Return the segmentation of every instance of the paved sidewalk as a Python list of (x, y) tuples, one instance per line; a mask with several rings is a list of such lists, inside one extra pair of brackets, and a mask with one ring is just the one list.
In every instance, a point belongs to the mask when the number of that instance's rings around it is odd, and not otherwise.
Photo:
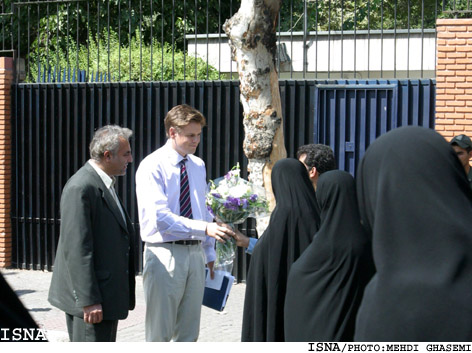
[[(68, 341), (68, 338), (64, 313), (50, 305), (47, 298), (52, 272), (11, 269), (2, 269), (1, 273), (16, 293), (40, 327), (45, 329), (49, 340), (55, 342)], [(225, 310), (221, 313), (203, 306), (199, 342), (239, 342), (240, 338), (245, 290), (245, 284), (234, 284), (230, 293)], [(144, 324), (145, 307), (142, 282), (142, 276), (136, 276), (136, 308), (129, 315), (127, 319), (119, 322), (117, 338), (118, 342), (145, 342)]]

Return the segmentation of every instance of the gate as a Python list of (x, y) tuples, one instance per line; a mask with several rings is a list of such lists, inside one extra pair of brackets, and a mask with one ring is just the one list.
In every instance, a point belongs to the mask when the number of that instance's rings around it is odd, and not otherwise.
[(371, 142), (384, 133), (395, 128), (408, 125), (415, 125), (434, 128), (435, 108), (435, 83), (431, 80), (403, 80), (381, 81), (373, 80), (371, 81), (337, 81), (333, 83), (323, 83), (316, 86), (315, 95), (315, 105), (313, 141), (331, 146), (335, 155), (338, 168), (349, 172), (354, 176), (358, 164)]
[[(62, 189), (69, 177), (88, 160), (88, 145), (96, 128), (108, 124), (117, 124), (131, 128), (135, 132), (131, 144), (134, 160), (125, 177), (118, 178), (117, 190), (127, 209), (139, 235), (138, 219), (136, 206), (134, 173), (141, 160), (148, 154), (165, 143), (164, 116), (176, 104), (187, 103), (202, 111), (207, 119), (208, 127), (204, 129), (197, 155), (206, 162), (208, 179), (214, 179), (224, 174), (236, 163), (240, 163), (243, 177), (247, 178), (247, 160), (242, 151), (243, 131), (243, 110), (240, 106), (239, 81), (181, 81), (177, 82), (116, 83), (16, 84), (13, 88), (13, 140), (12, 153), (14, 172), (12, 183), (13, 266), (18, 268), (52, 270), (59, 233), (60, 216), (59, 203)], [(298, 146), (312, 142), (328, 144), (334, 149), (339, 168), (354, 173), (356, 165), (367, 147), (377, 136), (397, 126), (410, 125), (434, 126), (434, 106), (435, 86), (432, 80), (412, 81), (336, 81), (290, 80), (280, 82), (285, 141), (288, 157), (294, 157)], [(234, 274), (238, 281), (245, 281), (249, 258), (240, 248), (234, 267)], [(142, 244), (138, 237), (136, 241), (136, 255), (138, 272), (142, 271)], [(253, 221), (242, 224), (242, 231), (255, 236)]]

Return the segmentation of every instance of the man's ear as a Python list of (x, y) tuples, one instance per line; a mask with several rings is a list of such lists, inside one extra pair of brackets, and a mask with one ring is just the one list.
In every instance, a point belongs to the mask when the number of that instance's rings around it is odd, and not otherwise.
[(316, 177), (317, 171), (316, 167), (312, 167), (309, 171), (309, 175), (310, 179), (312, 179)]
[(170, 127), (169, 130), (169, 138), (174, 138), (177, 132), (176, 128), (174, 127)]
[(107, 151), (109, 150), (105, 151), (103, 157), (104, 155), (104, 160), (109, 160), (112, 156), (112, 155), (111, 151)]

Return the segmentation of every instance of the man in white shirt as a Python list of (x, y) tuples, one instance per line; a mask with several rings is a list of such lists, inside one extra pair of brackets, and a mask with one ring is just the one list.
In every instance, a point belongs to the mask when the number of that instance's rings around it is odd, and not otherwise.
[(235, 234), (229, 226), (215, 223), (206, 208), (205, 199), (207, 185), (205, 164), (201, 159), (193, 155), (199, 145), (202, 127), (206, 124), (204, 116), (197, 110), (187, 105), (178, 105), (169, 111), (164, 121), (168, 139), (165, 145), (147, 156), (140, 164), (136, 174), (136, 185), (141, 237), (145, 243), (143, 281), (146, 305), (146, 341), (196, 341), (199, 334), (201, 308), (205, 281), (205, 261), (213, 276), (213, 266), (216, 256), (214, 248), (215, 240), (222, 242)]

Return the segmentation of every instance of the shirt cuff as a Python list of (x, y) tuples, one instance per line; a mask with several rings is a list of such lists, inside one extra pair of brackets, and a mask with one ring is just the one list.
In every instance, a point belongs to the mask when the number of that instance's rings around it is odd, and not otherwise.
[(256, 238), (249, 238), (249, 245), (247, 249), (246, 248), (246, 253), (252, 255), (253, 250), (255, 245), (256, 244), (258, 239)]
[(206, 238), (206, 229), (208, 222), (199, 220), (194, 220), (192, 226), (192, 238), (198, 237), (197, 240), (202, 240), (203, 242)]

